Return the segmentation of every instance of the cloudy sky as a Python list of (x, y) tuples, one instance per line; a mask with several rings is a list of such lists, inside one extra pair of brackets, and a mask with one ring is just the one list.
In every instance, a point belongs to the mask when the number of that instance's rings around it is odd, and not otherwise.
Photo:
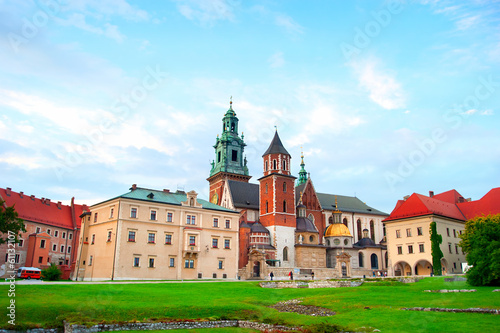
[(390, 213), (398, 199), (414, 192), (457, 190), (465, 197), (480, 198), (491, 188), (500, 186), (500, 3), (496, 1), (294, 1), (182, 0), (172, 1), (80, 0), (16, 1), (0, 0), (0, 187), (67, 202), (74, 195), (78, 203), (91, 204), (127, 192), (133, 182), (142, 187), (194, 190), (207, 199), (210, 162), (215, 156), (213, 147), (231, 96), (247, 146), (246, 152), (253, 183), (262, 175), (261, 156), (272, 139), (275, 126), (292, 157), (294, 175), (298, 173), (302, 145), (307, 169), (318, 192), (355, 196), (376, 208)]

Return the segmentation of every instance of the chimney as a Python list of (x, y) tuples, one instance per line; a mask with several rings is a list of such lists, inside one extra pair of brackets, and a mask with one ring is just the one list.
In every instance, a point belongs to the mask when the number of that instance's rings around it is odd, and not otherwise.
[(404, 201), (405, 201), (411, 196), (407, 195), (403, 197)]
[(50, 206), (50, 204), (51, 200), (47, 198), (45, 203)]
[(131, 188), (129, 189), (133, 191), (137, 189), (137, 184), (133, 184)]
[(24, 193), (21, 191), (19, 193), (20, 198), (23, 198)]
[(434, 195), (434, 191), (429, 191), (429, 196), (431, 199)]
[(170, 190), (168, 189), (163, 189), (163, 192), (168, 193), (170, 193)]
[(465, 202), (465, 199), (464, 198), (460, 196), (458, 199), (458, 202), (461, 203)]
[(464, 199), (467, 201), (465, 202), (471, 202), (471, 198)]
[(42, 204), (45, 204), (45, 198), (43, 197), (39, 200), (41, 200)]
[(57, 204), (57, 208), (60, 209), (61, 209), (62, 206), (60, 205), (62, 204), (61, 201), (58, 201)]
[(11, 188), (9, 187), (7, 187), (5, 191), (6, 195), (9, 196), (11, 195)]
[(34, 202), (35, 197), (36, 196), (32, 195), (30, 196), (31, 200), (33, 200)]

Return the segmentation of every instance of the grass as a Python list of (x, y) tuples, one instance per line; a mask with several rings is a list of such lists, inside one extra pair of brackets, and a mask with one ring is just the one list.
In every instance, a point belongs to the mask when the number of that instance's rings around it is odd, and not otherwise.
[[(262, 321), (272, 323), (284, 323), (291, 326), (327, 323), (339, 325), (350, 330), (361, 331), (363, 327), (376, 328), (384, 332), (427, 332), (433, 330), (441, 332), (494, 332), (500, 321), (499, 315), (482, 314), (400, 311), (401, 307), (432, 307), (463, 308), (478, 307), (500, 309), (500, 293), (492, 293), (493, 287), (478, 287), (476, 293), (424, 293), (425, 289), (472, 289), (464, 282), (445, 282), (443, 277), (425, 278), (417, 283), (404, 284), (393, 281), (370, 282), (356, 288), (275, 289), (261, 288), (254, 282), (175, 283), (155, 284), (113, 284), (91, 285), (72, 284), (64, 285), (16, 285), (16, 329), (34, 327), (62, 327), (63, 320), (88, 325), (107, 322), (150, 321), (184, 319), (241, 319)], [(326, 307), (338, 313), (331, 317), (312, 317), (291, 313), (281, 313), (267, 307), (280, 301), (301, 297), (304, 304)], [(2, 285), (0, 289), (2, 304), (8, 304), (8, 286)], [(6, 321), (0, 323), (1, 328), (10, 328)], [(7, 307), (2, 306), (4, 319)]]

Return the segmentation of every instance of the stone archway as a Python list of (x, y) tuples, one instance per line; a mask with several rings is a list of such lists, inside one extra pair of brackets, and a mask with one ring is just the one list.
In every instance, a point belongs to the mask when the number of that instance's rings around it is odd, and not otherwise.
[(261, 263), (258, 261), (254, 261), (253, 269), (252, 273), (252, 277), (256, 278), (260, 278), (261, 272)]
[(442, 274), (443, 275), (447, 275), (448, 271), (448, 263), (446, 259), (445, 258), (441, 258)]
[(351, 267), (350, 260), (351, 256), (347, 253), (346, 252), (342, 252), (342, 253), (336, 256), (336, 268), (338, 276), (345, 277), (350, 277), (351, 275)]
[(432, 264), (428, 261), (424, 259), (422, 259), (416, 263), (414, 269), (415, 275), (425, 275), (430, 276), (433, 270)]
[(257, 249), (252, 249), (249, 253), (249, 257), (248, 262), (245, 268), (244, 277), (246, 279), (261, 279), (266, 276), (267, 276), (268, 272), (265, 253)]
[(407, 262), (401, 261), (399, 262), (397, 262), (394, 266), (394, 276), (411, 276), (412, 274), (412, 268)]

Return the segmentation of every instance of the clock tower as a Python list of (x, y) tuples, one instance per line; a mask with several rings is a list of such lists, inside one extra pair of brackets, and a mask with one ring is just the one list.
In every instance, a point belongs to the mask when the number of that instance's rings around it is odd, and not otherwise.
[(226, 180), (234, 180), (244, 182), (248, 182), (251, 177), (248, 171), (246, 158), (243, 154), (245, 145), (243, 132), (240, 138), (238, 134), (238, 119), (235, 112), (232, 107), (232, 101), (231, 99), (229, 108), (224, 116), (222, 120), (222, 134), (217, 136), (215, 145), (213, 146), (215, 150), (215, 158), (211, 164), (210, 176), (207, 179), (210, 185), (210, 202), (221, 205), (220, 200), (225, 186)]

